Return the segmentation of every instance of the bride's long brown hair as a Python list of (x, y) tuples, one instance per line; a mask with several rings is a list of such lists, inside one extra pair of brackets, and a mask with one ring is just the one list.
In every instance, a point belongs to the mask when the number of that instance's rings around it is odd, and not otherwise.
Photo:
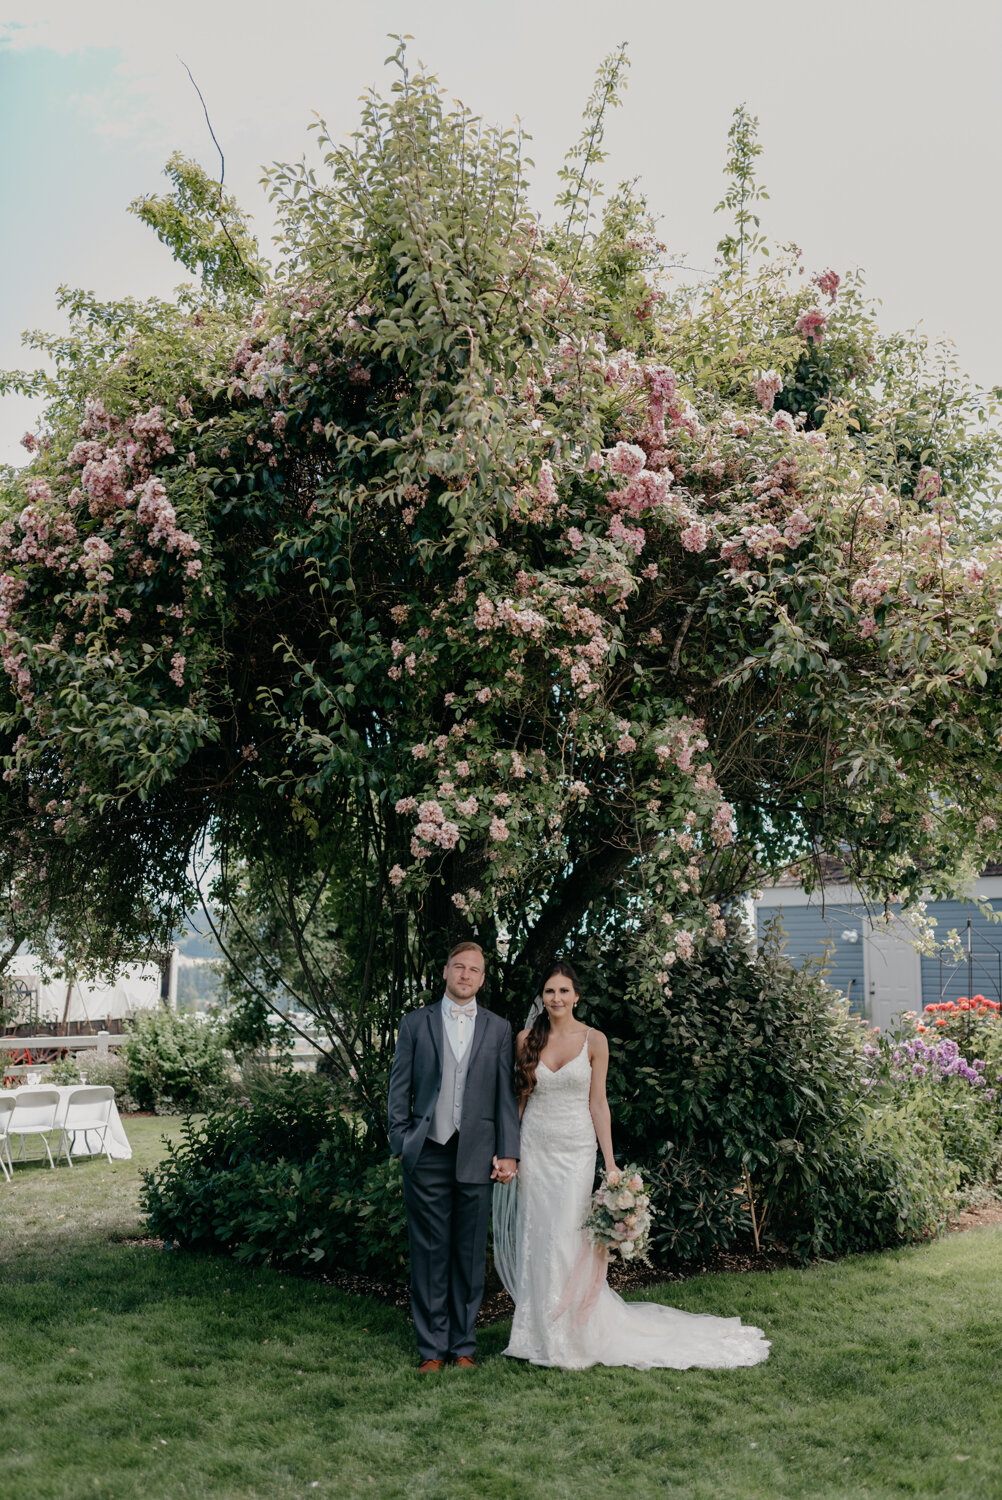
[[(519, 1103), (523, 1103), (535, 1088), (537, 1065), (550, 1035), (550, 1017), (544, 1007), (527, 1033), (518, 1056), (515, 1073), (515, 1091)], [(560, 975), (569, 979), (579, 1000), (581, 992), (578, 977), (572, 965), (564, 961), (558, 961), (550, 967), (540, 988), (540, 997), (550, 978)]]

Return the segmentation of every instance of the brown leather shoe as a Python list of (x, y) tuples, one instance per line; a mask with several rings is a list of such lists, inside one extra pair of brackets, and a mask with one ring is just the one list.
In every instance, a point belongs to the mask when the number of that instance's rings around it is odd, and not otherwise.
[(455, 1367), (469, 1369), (476, 1368), (476, 1362), (474, 1358), (470, 1356), (458, 1356), (452, 1362)]
[(418, 1368), (418, 1372), (422, 1374), (436, 1373), (442, 1370), (446, 1362), (441, 1359), (428, 1359), (421, 1362)]

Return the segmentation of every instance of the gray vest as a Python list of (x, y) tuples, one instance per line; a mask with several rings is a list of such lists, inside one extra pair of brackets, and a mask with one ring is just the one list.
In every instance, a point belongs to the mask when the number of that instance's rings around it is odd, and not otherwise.
[(462, 1060), (458, 1063), (442, 1024), (442, 1079), (439, 1093), (427, 1138), (438, 1144), (446, 1144), (460, 1128), (467, 1068), (473, 1045), (472, 1036), (464, 1052)]

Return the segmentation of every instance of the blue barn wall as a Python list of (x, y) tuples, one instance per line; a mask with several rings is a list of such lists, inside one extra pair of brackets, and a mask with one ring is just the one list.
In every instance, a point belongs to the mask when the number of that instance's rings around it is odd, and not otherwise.
[[(850, 1007), (854, 1013), (862, 1013), (864, 1006), (864, 961), (862, 931), (863, 908), (826, 903), (823, 916), (820, 907), (782, 904), (781, 892), (776, 892), (773, 905), (759, 904), (757, 911), (758, 934), (760, 942), (769, 919), (779, 915), (786, 937), (785, 952), (793, 962), (825, 958), (826, 945), (830, 950), (826, 958), (830, 967), (826, 977), (828, 983), (849, 996)], [(855, 943), (844, 940), (842, 934), (850, 929), (860, 934)]]
[[(941, 965), (939, 956), (922, 955), (922, 1005), (937, 1003), (941, 997), (945, 1000), (955, 1000), (968, 994), (968, 966), (966, 954), (967, 935), (966, 926), (969, 916), (972, 924), (972, 945), (974, 957), (973, 990), (995, 1000), (1002, 1000), (1002, 971), (1002, 923), (993, 922), (975, 907), (956, 901), (942, 901), (928, 904), (927, 913), (936, 920), (936, 942), (942, 942), (951, 929), (956, 929), (964, 949), (964, 958), (959, 962), (944, 953)], [(994, 898), (987, 903), (996, 911), (1002, 911), (1002, 898)]]

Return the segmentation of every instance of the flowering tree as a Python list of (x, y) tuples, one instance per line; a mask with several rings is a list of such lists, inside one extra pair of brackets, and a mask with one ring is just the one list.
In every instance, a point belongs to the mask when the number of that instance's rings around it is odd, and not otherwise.
[[(349, 148), (319, 131), (323, 168), (276, 166), (270, 179), (283, 224), (282, 265), (269, 273), (239, 223), (239, 265), (198, 217), (230, 213), (189, 164), (173, 163), (176, 205), (139, 208), (188, 257), (211, 247), (212, 285), (169, 304), (103, 306), (75, 296), (76, 333), (50, 348), (61, 361), (43, 431), (26, 439), (33, 461), (4, 480), (0, 606), (4, 668), (5, 844), (13, 860), (75, 871), (75, 899), (49, 903), (57, 928), (74, 933), (84, 905), (93, 953), (168, 930), (189, 898), (188, 855), (208, 835), (224, 900), (254, 871), (295, 934), (299, 997), (324, 1017), (343, 1068), (363, 1071), (450, 941), (475, 932), (498, 955), (504, 1003), (517, 1015), (537, 969), (584, 933), (616, 936), (636, 1002), (663, 1004), (673, 965), (726, 938), (723, 903), (792, 859), (846, 848), (864, 885), (908, 898), (951, 881), (992, 846), (998, 800), (999, 547), (977, 539), (993, 491), (996, 442), (981, 398), (919, 341), (879, 335), (856, 277), (804, 276), (796, 250), (763, 257), (750, 218), (753, 120), (738, 116), (736, 231), (721, 242), (721, 274), (695, 289), (668, 281), (645, 204), (624, 186), (593, 233), (589, 211), (604, 108), (620, 86), (622, 55), (606, 64), (567, 173), (560, 225), (549, 229), (528, 210), (522, 139), (444, 106), (434, 78), (410, 75), (402, 49), (390, 98), (369, 97)], [(312, 922), (338, 937), (338, 962), (310, 954)]]

